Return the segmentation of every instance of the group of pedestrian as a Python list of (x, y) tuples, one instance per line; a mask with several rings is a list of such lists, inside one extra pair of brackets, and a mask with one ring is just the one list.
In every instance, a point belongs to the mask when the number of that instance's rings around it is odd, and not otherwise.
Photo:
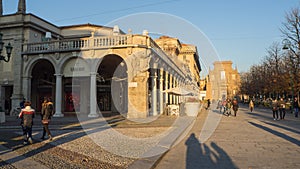
[[(276, 120), (283, 120), (285, 117), (286, 112), (285, 107), (286, 104), (284, 100), (282, 99), (284, 98), (280, 98), (279, 102), (277, 99), (275, 99), (272, 101), (272, 105), (273, 119)], [(278, 114), (279, 111), (279, 116)]]
[[(21, 112), (19, 113), (19, 117), (21, 120), (21, 125), (23, 132), (24, 145), (28, 144), (28, 141), (31, 145), (33, 142), (32, 137), (32, 133), (33, 119), (35, 116), (35, 110), (31, 107), (31, 103), (32, 102), (23, 100)], [(44, 140), (45, 138), (46, 132), (50, 140), (52, 140), (52, 136), (51, 134), (48, 126), (51, 118), (54, 113), (53, 103), (52, 103), (50, 98), (44, 98), (44, 102), (42, 104), (41, 118), (41, 122), (43, 126), (43, 133), (41, 139)]]
[[(283, 99), (282, 97), (278, 102), (277, 99), (274, 99), (272, 102), (272, 106), (273, 116), (274, 120), (283, 120), (285, 116), (286, 112), (286, 103)], [(297, 97), (295, 97), (291, 104), (293, 109), (291, 109), (291, 114), (294, 110), (294, 114), (297, 119), (299, 112), (300, 102), (299, 102)], [(279, 116), (278, 114), (279, 111)]]
[(217, 109), (218, 107), (223, 115), (230, 116), (233, 114), (231, 114), (231, 110), (233, 110), (234, 113), (233, 116), (236, 116), (237, 115), (238, 107), (239, 109), (238, 100), (235, 98), (232, 100), (228, 98), (227, 99), (219, 100), (218, 105)]

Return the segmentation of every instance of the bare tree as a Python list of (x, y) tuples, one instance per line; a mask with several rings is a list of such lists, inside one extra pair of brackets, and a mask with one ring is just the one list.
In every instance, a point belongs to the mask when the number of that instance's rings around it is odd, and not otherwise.
[(294, 88), (297, 92), (298, 93), (300, 89), (300, 80), (299, 82), (300, 74), (300, 52), (299, 54), (300, 48), (300, 11), (299, 6), (298, 8), (294, 8), (286, 14), (285, 18), (285, 22), (283, 22), (283, 27), (280, 29), (285, 39), (288, 40), (289, 44), (284, 45), (288, 45), (289, 51), (286, 57), (289, 63), (287, 65), (289, 68), (292, 80), (292, 88)]

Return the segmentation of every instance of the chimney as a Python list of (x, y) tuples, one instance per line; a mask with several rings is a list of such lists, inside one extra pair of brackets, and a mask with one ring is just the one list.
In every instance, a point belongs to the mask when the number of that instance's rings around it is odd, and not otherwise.
[(0, 0), (0, 16), (4, 15), (3, 14), (3, 5), (2, 0)]
[(26, 13), (26, 4), (25, 0), (19, 0), (18, 5), (18, 9), (17, 13), (24, 14)]

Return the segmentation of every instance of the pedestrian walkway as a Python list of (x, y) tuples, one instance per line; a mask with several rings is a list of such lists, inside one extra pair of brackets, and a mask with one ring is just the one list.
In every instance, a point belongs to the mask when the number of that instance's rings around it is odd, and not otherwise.
[(41, 169), (45, 169), (49, 168), (45, 166), (40, 163), (37, 162), (33, 160), (27, 158), (13, 151), (2, 145), (0, 145), (0, 150), (1, 160), (5, 161), (2, 163), (0, 163), (0, 167), (5, 166), (5, 163), (16, 168), (29, 169), (33, 169), (37, 168)]
[[(41, 135), (42, 128), (39, 117), (34, 119), (33, 136), (34, 140), (34, 144), (25, 146), (22, 145), (22, 132), (19, 124), (19, 120), (14, 117), (7, 117), (7, 122), (0, 125), (1, 134), (0, 137), (0, 168), (25, 168), (19, 166), (27, 166), (32, 169), (37, 168), (107, 168), (111, 169), (116, 168), (151, 168), (161, 156), (166, 151), (171, 147), (178, 138), (187, 128), (193, 124), (195, 117), (190, 117), (186, 116), (182, 117), (168, 116), (152, 117), (151, 122), (144, 123), (140, 123), (124, 119), (122, 116), (118, 116), (103, 118), (96, 118), (92, 119), (88, 118), (79, 119), (75, 116), (71, 117), (57, 118), (51, 119), (50, 129), (54, 137), (54, 141), (42, 140), (39, 139)], [(122, 137), (112, 138), (116, 131), (129, 137), (136, 137), (139, 139), (122, 140)], [(132, 153), (139, 153), (136, 159), (131, 157)], [(97, 144), (102, 141), (107, 144)], [(137, 151), (139, 147), (142, 151)], [(152, 136), (158, 135), (157, 138)], [(95, 141), (93, 137), (97, 138)], [(132, 140), (136, 141), (131, 143)], [(116, 150), (120, 152), (114, 152)]]
[(268, 109), (255, 108), (254, 112), (250, 112), (246, 106), (242, 105), (238, 112), (237, 117), (229, 116), (223, 116), (218, 126), (209, 139), (202, 143), (200, 137), (206, 118), (209, 114), (214, 113), (214, 110), (207, 111), (198, 117), (193, 128), (184, 140), (170, 150), (161, 160), (157, 165), (156, 169), (172, 168), (177, 169), (214, 168), (230, 168), (228, 169), (236, 168), (255, 169), (268, 168), (272, 169), (293, 168), (300, 168), (299, 158), (300, 150), (300, 119), (294, 118), (293, 114), (287, 114), (286, 119), (279, 121), (274, 121), (272, 117), (272, 112)]

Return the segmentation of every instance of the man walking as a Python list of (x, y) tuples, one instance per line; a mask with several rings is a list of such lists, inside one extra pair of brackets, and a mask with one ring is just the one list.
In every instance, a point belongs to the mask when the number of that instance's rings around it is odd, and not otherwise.
[(19, 115), (19, 118), (23, 119), (21, 121), (22, 131), (23, 129), (24, 145), (25, 145), (29, 142), (31, 144), (33, 143), (32, 138), (32, 131), (33, 119), (35, 115), (35, 110), (31, 108), (31, 103), (28, 101), (27, 100), (24, 104), (25, 108), (21, 109), (21, 111)]
[(297, 97), (295, 97), (295, 99), (293, 103), (293, 105), (295, 113), (295, 117), (297, 118), (298, 117), (299, 109), (299, 102)]
[(274, 120), (278, 120), (278, 106), (279, 108), (277, 99), (274, 99), (272, 103), (272, 107), (273, 115)]
[(284, 119), (286, 113), (285, 110), (285, 102), (282, 97), (279, 102), (279, 107), (280, 119)]

